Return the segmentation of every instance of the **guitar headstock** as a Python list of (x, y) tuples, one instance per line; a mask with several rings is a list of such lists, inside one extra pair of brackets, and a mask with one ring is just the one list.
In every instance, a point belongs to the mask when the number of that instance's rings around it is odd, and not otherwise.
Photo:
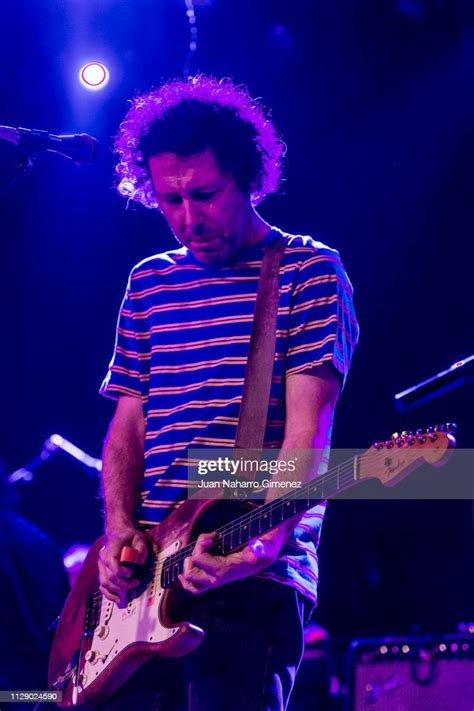
[(437, 466), (443, 465), (449, 456), (449, 450), (456, 446), (455, 434), (457, 427), (454, 423), (447, 423), (422, 430), (397, 432), (393, 434), (389, 440), (374, 443), (359, 459), (358, 474), (358, 479), (371, 478), (377, 478), (386, 486), (392, 486), (416, 468), (425, 462)]

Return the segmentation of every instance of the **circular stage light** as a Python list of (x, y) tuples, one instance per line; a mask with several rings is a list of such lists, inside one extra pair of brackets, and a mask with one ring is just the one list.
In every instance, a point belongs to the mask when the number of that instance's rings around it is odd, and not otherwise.
[(104, 88), (108, 82), (109, 78), (109, 72), (106, 66), (99, 62), (90, 62), (81, 67), (79, 74), (79, 78), (83, 86), (91, 90), (98, 90)]

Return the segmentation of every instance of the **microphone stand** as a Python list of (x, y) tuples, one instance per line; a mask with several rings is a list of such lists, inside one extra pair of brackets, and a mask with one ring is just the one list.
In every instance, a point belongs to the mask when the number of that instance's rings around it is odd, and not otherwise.
[(42, 464), (61, 451), (77, 461), (86, 469), (89, 476), (95, 478), (101, 470), (102, 466), (101, 460), (94, 458), (60, 435), (58, 434), (53, 434), (45, 441), (41, 452), (29, 462), (9, 475), (7, 479), (10, 484), (14, 484), (20, 481), (29, 482), (33, 480), (35, 472)]

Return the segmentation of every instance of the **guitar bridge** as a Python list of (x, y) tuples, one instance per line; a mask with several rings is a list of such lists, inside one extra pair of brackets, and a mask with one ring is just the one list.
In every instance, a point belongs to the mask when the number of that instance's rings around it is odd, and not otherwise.
[(59, 675), (56, 679), (51, 686), (52, 690), (63, 690), (70, 679), (74, 676), (76, 669), (79, 657), (79, 652), (76, 652), (68, 664), (63, 674)]

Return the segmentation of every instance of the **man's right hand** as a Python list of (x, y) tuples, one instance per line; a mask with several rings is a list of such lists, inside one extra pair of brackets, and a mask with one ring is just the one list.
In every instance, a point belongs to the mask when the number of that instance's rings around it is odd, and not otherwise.
[(100, 590), (106, 598), (122, 606), (126, 604), (127, 591), (138, 585), (139, 581), (128, 568), (120, 564), (120, 554), (124, 546), (131, 546), (137, 550), (137, 564), (141, 565), (145, 563), (148, 553), (148, 546), (146, 537), (142, 532), (131, 526), (116, 529), (106, 533), (106, 542), (100, 551), (98, 562), (100, 586)]

